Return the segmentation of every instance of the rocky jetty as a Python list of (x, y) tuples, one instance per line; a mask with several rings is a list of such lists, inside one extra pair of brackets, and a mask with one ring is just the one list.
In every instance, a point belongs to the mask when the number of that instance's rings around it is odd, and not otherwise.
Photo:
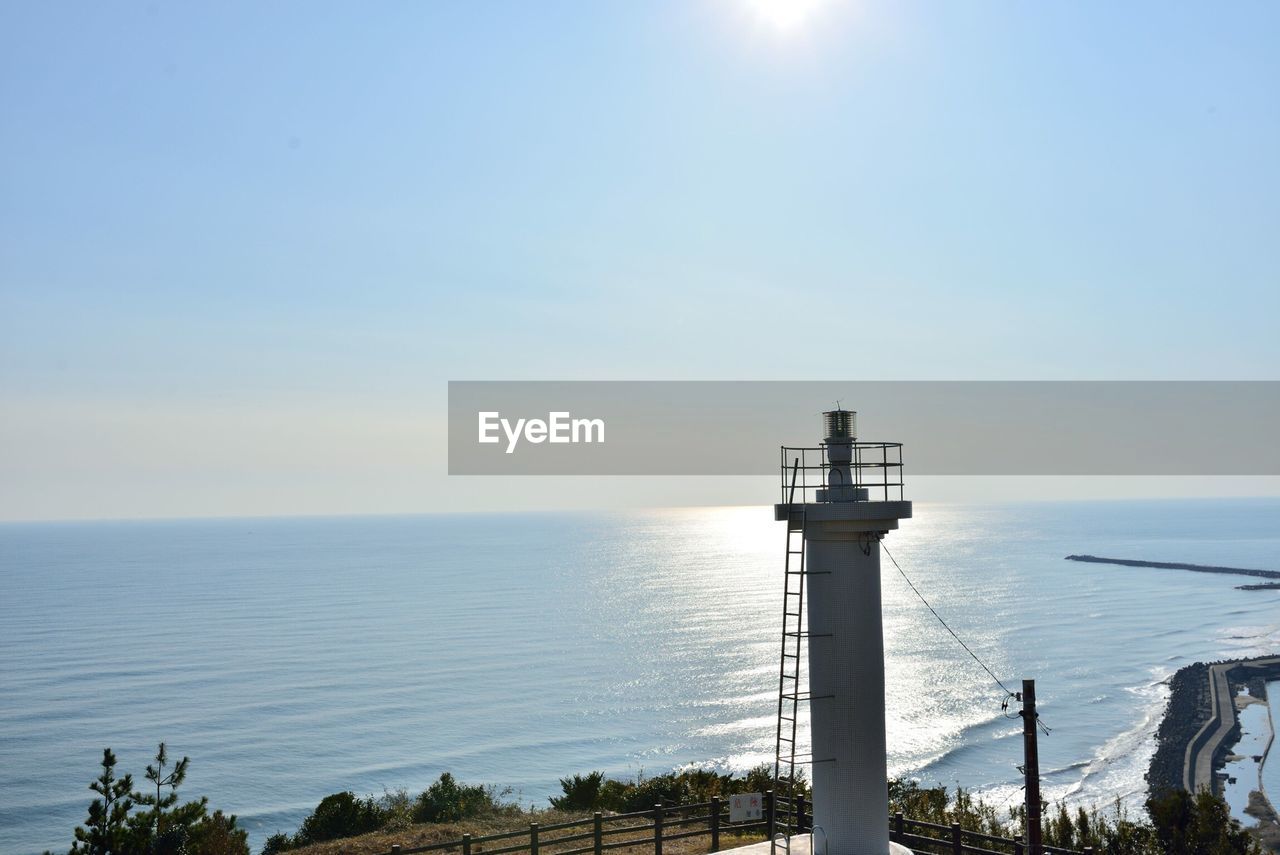
[(1177, 569), (1195, 572), (1239, 575), (1272, 579), (1280, 579), (1280, 571), (1230, 567), (1176, 562), (1162, 562), (1139, 560), (1110, 558), (1087, 555), (1073, 555), (1066, 556), (1065, 560), (1090, 563), (1113, 564), (1123, 566), (1165, 569)]
[(1149, 790), (1153, 792), (1183, 788), (1186, 747), (1212, 714), (1208, 676), (1209, 664), (1196, 662), (1179, 670), (1169, 679), (1170, 693), (1163, 718), (1156, 734), (1157, 748), (1152, 758), (1146, 777)]

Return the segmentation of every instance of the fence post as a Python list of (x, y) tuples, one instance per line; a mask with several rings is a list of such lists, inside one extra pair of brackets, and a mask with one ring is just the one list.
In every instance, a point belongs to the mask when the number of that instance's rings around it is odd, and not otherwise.
[(951, 827), (952, 835), (952, 851), (953, 855), (963, 855), (964, 848), (963, 844), (962, 829), (960, 823), (952, 823)]
[(807, 830), (807, 826), (805, 814), (806, 800), (802, 795), (796, 797), (796, 823), (795, 828), (790, 832), (798, 834)]
[(530, 837), (530, 855), (539, 855), (539, 824), (536, 822), (531, 822), (529, 831)]
[(710, 825), (711, 845), (710, 852), (714, 853), (719, 852), (720, 846), (720, 821), (721, 805), (719, 796), (712, 796), (711, 800), (710, 817)]
[(663, 831), (663, 804), (656, 804), (654, 807), (654, 851), (655, 855), (662, 855), (663, 851), (663, 843), (662, 839)]
[(462, 851), (463, 855), (471, 855), (471, 834), (464, 834), (462, 840)]
[(899, 811), (894, 813), (894, 832), (900, 837), (904, 834), (905, 830), (904, 816), (902, 812)]
[(601, 855), (603, 848), (603, 816), (602, 812), (595, 812), (593, 816), (593, 847), (594, 855)]
[(766, 825), (767, 835), (772, 844), (776, 831), (776, 812), (774, 790), (769, 790), (764, 793), (765, 803)]
[(1014, 855), (1024, 855), (1025, 852), (1022, 835), (1015, 835), (1014, 840)]

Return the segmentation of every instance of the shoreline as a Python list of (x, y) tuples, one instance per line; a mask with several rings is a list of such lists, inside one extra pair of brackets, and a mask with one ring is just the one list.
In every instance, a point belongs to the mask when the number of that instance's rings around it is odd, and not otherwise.
[[(1269, 846), (1280, 846), (1280, 819), (1273, 800), (1280, 794), (1267, 794), (1260, 778), (1267, 762), (1280, 763), (1280, 756), (1275, 755), (1277, 715), (1274, 704), (1280, 703), (1280, 698), (1268, 699), (1265, 686), (1267, 681), (1280, 680), (1280, 654), (1245, 659), (1193, 664), (1178, 670), (1170, 679), (1170, 695), (1157, 734), (1157, 746), (1146, 777), (1149, 793), (1165, 789), (1182, 789), (1192, 793), (1204, 788), (1221, 797), (1227, 780), (1226, 764), (1239, 758), (1232, 752), (1241, 738), (1238, 710), (1248, 704), (1266, 703), (1271, 731), (1266, 748), (1257, 761), (1258, 785), (1251, 789), (1246, 814), (1258, 820), (1254, 829)], [(1237, 701), (1240, 690), (1248, 687), (1250, 700)]]

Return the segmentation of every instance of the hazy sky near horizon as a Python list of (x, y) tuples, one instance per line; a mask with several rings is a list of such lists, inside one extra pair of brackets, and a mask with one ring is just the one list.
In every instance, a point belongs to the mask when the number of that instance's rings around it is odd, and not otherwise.
[[(0, 13), (0, 519), (384, 512), (754, 501), (738, 479), (519, 479), (521, 483), (445, 477), (445, 382), (472, 379), (1275, 379), (1280, 361), (1280, 4), (800, 2), (789, 16), (768, 0), (538, 2), (329, 4), (4, 3)], [(1280, 494), (1275, 480), (1109, 482), (1031, 479), (978, 486), (980, 495)], [(921, 498), (969, 495), (976, 487), (934, 480)]]

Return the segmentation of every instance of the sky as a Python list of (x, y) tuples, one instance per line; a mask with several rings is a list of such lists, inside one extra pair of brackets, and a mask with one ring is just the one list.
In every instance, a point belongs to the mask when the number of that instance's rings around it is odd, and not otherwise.
[[(750, 479), (485, 479), (445, 475), (447, 380), (570, 379), (1279, 379), (1280, 277), (1280, 5), (1271, 2), (1050, 4), (712, 0), (637, 2), (438, 2), (424, 3), (0, 3), (0, 519), (467, 511), (604, 505), (769, 502)], [(917, 497), (1280, 494), (1275, 479), (1122, 482), (1097, 479), (923, 480)]]

